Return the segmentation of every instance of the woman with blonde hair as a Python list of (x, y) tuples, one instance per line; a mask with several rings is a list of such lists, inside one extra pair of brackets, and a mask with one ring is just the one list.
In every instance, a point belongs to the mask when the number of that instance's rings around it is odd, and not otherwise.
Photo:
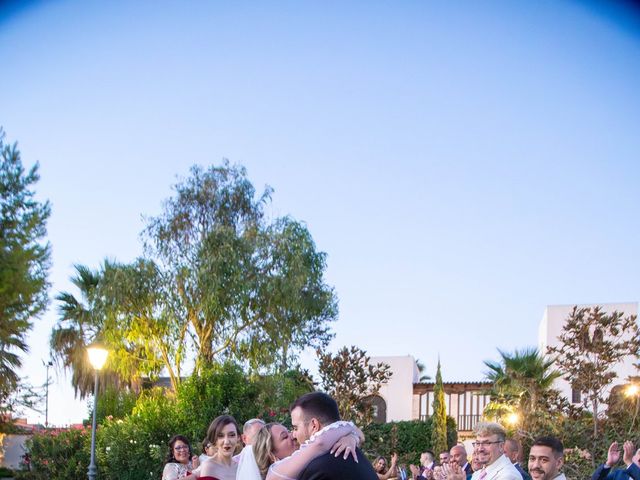
[(344, 452), (344, 459), (350, 454), (356, 459), (355, 447), (362, 441), (362, 433), (350, 422), (339, 421), (327, 426), (315, 434), (298, 449), (295, 440), (289, 431), (282, 425), (278, 423), (270, 423), (261, 428), (253, 439), (253, 451), (259, 476), (244, 478), (240, 480), (273, 480), (285, 478), (296, 478), (312, 460), (319, 456), (330, 452), (338, 456)]

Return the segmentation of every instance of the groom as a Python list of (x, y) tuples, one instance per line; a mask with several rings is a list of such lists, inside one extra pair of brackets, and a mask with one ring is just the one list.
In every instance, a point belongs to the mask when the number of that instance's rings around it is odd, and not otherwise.
[[(299, 444), (303, 443), (315, 433), (330, 424), (340, 420), (337, 403), (327, 394), (320, 392), (312, 392), (297, 399), (291, 407), (292, 432)], [(328, 453), (313, 460), (299, 476), (299, 480), (329, 480), (342, 479), (365, 480), (379, 480), (370, 463), (358, 447), (356, 451), (358, 459), (357, 464), (350, 455), (346, 460), (340, 456), (336, 458), (333, 454)]]

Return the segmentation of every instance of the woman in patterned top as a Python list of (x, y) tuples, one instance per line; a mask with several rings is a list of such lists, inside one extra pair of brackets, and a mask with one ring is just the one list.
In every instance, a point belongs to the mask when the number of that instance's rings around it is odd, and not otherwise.
[(169, 442), (169, 449), (162, 476), (162, 480), (176, 480), (180, 479), (190, 480), (198, 478), (191, 472), (199, 466), (199, 461), (197, 456), (193, 455), (188, 439), (182, 435), (174, 435)]

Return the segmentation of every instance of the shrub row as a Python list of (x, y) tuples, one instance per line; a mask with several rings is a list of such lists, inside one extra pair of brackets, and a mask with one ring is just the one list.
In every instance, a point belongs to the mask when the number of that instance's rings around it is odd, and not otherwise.
[[(283, 375), (264, 377), (247, 377), (239, 366), (229, 364), (213, 368), (183, 382), (175, 394), (159, 388), (148, 390), (138, 397), (132, 410), (121, 418), (113, 418), (101, 405), (98, 410), (104, 417), (97, 430), (96, 453), (100, 479), (123, 480), (159, 479), (161, 475), (169, 438), (176, 433), (186, 435), (191, 441), (195, 453), (200, 453), (200, 444), (212, 419), (223, 413), (233, 414), (240, 424), (253, 417), (259, 417), (267, 421), (278, 421), (290, 427), (288, 407), (294, 399), (312, 389), (303, 374), (294, 371)], [(82, 480), (86, 478), (90, 455), (90, 428), (65, 432), (52, 431), (32, 436), (27, 445), (30, 455), (30, 471), (20, 473), (20, 478), (27, 480), (57, 479), (62, 480)], [(414, 421), (369, 426), (364, 429), (367, 440), (365, 445), (366, 453), (372, 457), (379, 454), (388, 456), (397, 450), (403, 463), (417, 463), (420, 453), (430, 446), (431, 422)], [(110, 397), (108, 402), (122, 410), (129, 401)], [(455, 444), (456, 434), (454, 421), (449, 418), (450, 444)]]

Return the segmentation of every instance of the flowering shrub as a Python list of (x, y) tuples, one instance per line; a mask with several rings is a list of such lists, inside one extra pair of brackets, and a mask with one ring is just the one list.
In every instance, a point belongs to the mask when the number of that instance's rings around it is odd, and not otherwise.
[(29, 471), (22, 472), (16, 477), (31, 480), (63, 479), (70, 480), (82, 480), (86, 479), (90, 456), (90, 429), (81, 429), (66, 430), (54, 429), (42, 433), (36, 433), (25, 443), (29, 453)]

